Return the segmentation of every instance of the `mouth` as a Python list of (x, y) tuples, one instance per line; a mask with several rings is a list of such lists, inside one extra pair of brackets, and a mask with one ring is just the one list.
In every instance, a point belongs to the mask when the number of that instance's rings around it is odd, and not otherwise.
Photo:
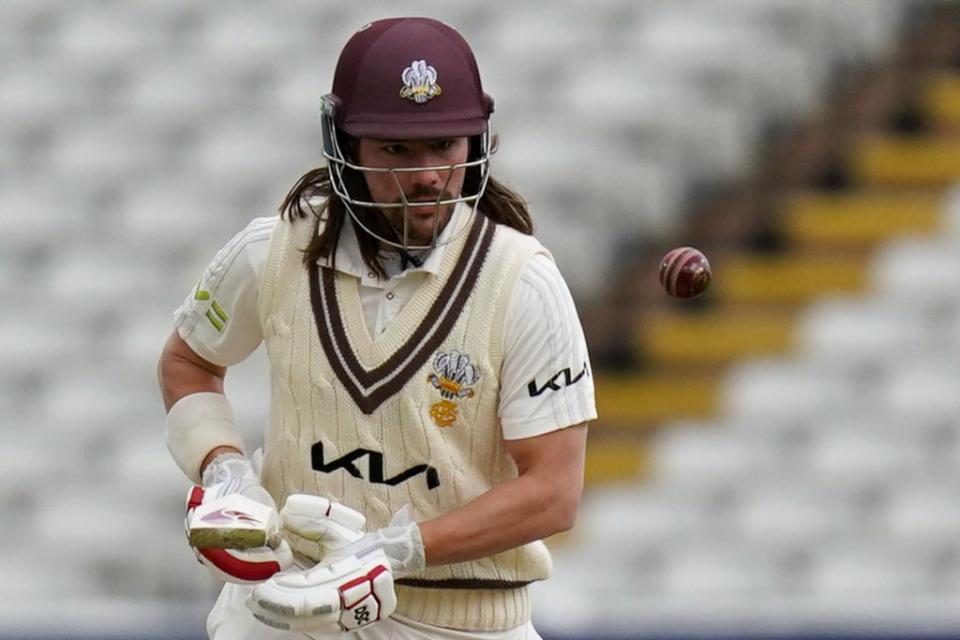
[(408, 217), (409, 223), (416, 228), (430, 230), (435, 226), (439, 226), (441, 220), (431, 212), (426, 214), (415, 214)]
[(424, 206), (425, 205), (434, 205), (439, 202), (446, 200), (451, 199), (452, 195), (442, 192), (428, 192), (421, 190), (417, 190), (408, 195), (406, 194), (395, 201), (399, 204), (405, 203), (412, 205)]
[[(435, 217), (443, 211), (443, 206), (439, 210), (433, 206), (433, 201), (420, 206), (410, 207), (406, 209), (406, 215), (412, 219), (423, 220), (433, 219)], [(431, 206), (426, 206), (428, 204)]]

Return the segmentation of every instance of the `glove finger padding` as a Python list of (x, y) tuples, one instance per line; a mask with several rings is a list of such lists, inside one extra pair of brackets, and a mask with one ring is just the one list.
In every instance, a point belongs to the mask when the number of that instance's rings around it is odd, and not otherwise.
[[(221, 497), (216, 484), (212, 493), (202, 487), (193, 486), (188, 494), (185, 519), (187, 538), (199, 562), (209, 568), (216, 577), (227, 582), (242, 584), (251, 584), (264, 581), (276, 573), (293, 565), (293, 555), (288, 543), (280, 538), (277, 513), (269, 506), (238, 493), (229, 493)], [(263, 545), (245, 549), (223, 548), (231, 546), (246, 546), (259, 543)]]
[(350, 557), (303, 571), (280, 573), (255, 588), (245, 603), (255, 617), (266, 625), (283, 630), (326, 633), (355, 630), (370, 625), (391, 615), (397, 606), (393, 578), (387, 561), (381, 552), (361, 559)]
[(319, 562), (330, 552), (345, 547), (361, 538), (366, 519), (362, 514), (340, 503), (319, 496), (303, 494), (294, 494), (288, 497), (280, 514), (280, 521), (284, 532), (294, 551)]
[(236, 549), (245, 549), (262, 546), (276, 546), (279, 535), (279, 517), (274, 499), (259, 481), (259, 475), (253, 463), (236, 454), (222, 454), (213, 460), (203, 472), (203, 487), (195, 487), (188, 495), (188, 529), (191, 546)]
[(262, 546), (275, 545), (279, 538), (279, 518), (276, 509), (238, 493), (229, 494), (219, 498), (211, 498), (210, 492), (199, 488), (191, 491), (187, 507), (187, 520), (188, 536), (191, 546), (198, 548), (207, 548), (248, 549)]

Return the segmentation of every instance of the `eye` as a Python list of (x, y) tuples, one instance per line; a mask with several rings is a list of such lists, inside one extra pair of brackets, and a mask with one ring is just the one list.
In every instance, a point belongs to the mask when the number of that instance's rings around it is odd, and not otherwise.
[(444, 140), (439, 140), (433, 144), (434, 149), (438, 151), (447, 151), (451, 149), (455, 144), (455, 140), (449, 139)]
[(402, 144), (395, 143), (386, 145), (381, 149), (387, 154), (390, 155), (399, 155), (403, 154), (407, 152), (407, 147)]

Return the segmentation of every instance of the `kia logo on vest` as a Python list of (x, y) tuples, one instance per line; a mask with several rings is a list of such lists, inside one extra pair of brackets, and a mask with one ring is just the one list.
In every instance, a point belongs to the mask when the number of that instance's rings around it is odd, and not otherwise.
[(558, 391), (565, 387), (572, 386), (581, 380), (584, 376), (588, 375), (588, 370), (587, 363), (584, 361), (582, 370), (574, 377), (569, 366), (557, 372), (542, 385), (538, 387), (536, 379), (531, 380), (528, 384), (528, 392), (530, 397), (535, 397), (539, 396), (548, 390), (554, 391)]
[(362, 472), (354, 463), (362, 458), (367, 457), (369, 477), (365, 479), (371, 483), (395, 486), (421, 474), (425, 474), (427, 490), (432, 490), (440, 486), (440, 481), (438, 471), (430, 465), (424, 464), (415, 465), (398, 474), (388, 478), (384, 478), (384, 461), (382, 453), (364, 448), (358, 448), (330, 462), (325, 461), (324, 457), (323, 442), (317, 442), (311, 448), (311, 460), (313, 469), (322, 473), (331, 473), (339, 469), (343, 469), (356, 478), (364, 479)]

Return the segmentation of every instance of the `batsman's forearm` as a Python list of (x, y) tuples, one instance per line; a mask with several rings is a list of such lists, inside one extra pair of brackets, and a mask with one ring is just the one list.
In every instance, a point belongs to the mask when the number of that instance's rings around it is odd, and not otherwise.
[(158, 373), (164, 404), (167, 411), (179, 400), (188, 395), (205, 392), (224, 393), (223, 380), (184, 361), (172, 360), (165, 362), (161, 361)]
[(568, 529), (573, 526), (579, 502), (580, 488), (559, 485), (549, 479), (535, 476), (521, 476), (496, 486), (459, 509), (419, 524), (428, 566), (469, 561), (489, 556)]
[[(199, 356), (174, 332), (167, 341), (158, 363), (158, 379), (165, 407), (168, 412), (177, 401), (189, 395), (206, 392), (224, 394), (223, 385), (226, 369), (210, 363)], [(199, 467), (201, 474), (212, 459), (222, 453), (241, 452), (237, 448), (229, 446), (219, 446), (208, 452)]]
[(226, 370), (204, 360), (194, 353), (184, 341), (174, 332), (167, 341), (158, 363), (157, 375), (165, 407), (167, 411), (180, 399), (190, 394), (206, 392), (224, 393), (223, 383)]

